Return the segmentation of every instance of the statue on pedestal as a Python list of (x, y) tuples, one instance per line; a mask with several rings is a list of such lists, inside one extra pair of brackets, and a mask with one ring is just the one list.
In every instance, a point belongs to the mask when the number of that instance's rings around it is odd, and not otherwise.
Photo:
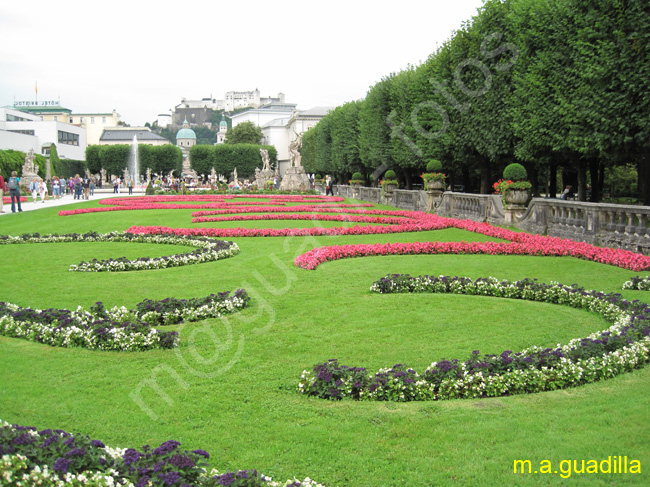
[(291, 164), (291, 167), (301, 167), (301, 155), (299, 151), (301, 147), (302, 143), (302, 134), (297, 133), (294, 127), (294, 132), (297, 138), (289, 144), (289, 150)]

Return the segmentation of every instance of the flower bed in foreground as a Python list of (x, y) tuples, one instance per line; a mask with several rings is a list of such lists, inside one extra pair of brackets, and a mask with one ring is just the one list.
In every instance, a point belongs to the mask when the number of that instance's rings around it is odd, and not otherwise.
[(69, 242), (118, 242), (181, 245), (199, 247), (191, 252), (153, 258), (144, 257), (134, 260), (128, 260), (125, 256), (117, 259), (99, 260), (95, 259), (70, 266), (69, 270), (77, 272), (110, 272), (160, 269), (215, 261), (234, 256), (240, 251), (236, 243), (201, 237), (193, 237), (161, 234), (153, 236), (141, 235), (125, 232), (113, 232), (106, 234), (100, 234), (93, 231), (85, 234), (41, 235), (37, 233), (18, 236), (0, 236), (0, 244), (54, 243)]
[(613, 325), (607, 329), (553, 348), (533, 347), (514, 353), (508, 350), (498, 355), (482, 354), (476, 349), (465, 362), (457, 359), (434, 362), (421, 374), (403, 364), (381, 369), (376, 374), (368, 374), (364, 368), (342, 366), (335, 360), (316, 365), (312, 371), (304, 370), (298, 385), (299, 393), (330, 399), (349, 397), (359, 400), (381, 400), (402, 401), (492, 397), (568, 388), (613, 377), (643, 366), (650, 360), (650, 308), (646, 303), (626, 301), (618, 294), (607, 294), (554, 283), (550, 285), (527, 279), (515, 282), (486, 278), (474, 280), (465, 277), (390, 275), (372, 284), (371, 291), (379, 293), (448, 293), (520, 299), (565, 305), (598, 313)]
[(0, 421), (0, 486), (28, 485), (112, 487), (119, 484), (128, 487), (161, 486), (184, 487), (210, 487), (214, 486), (253, 487), (324, 487), (308, 478), (301, 481), (294, 479), (279, 483), (253, 469), (221, 473), (214, 469), (209, 469), (209, 453), (203, 450), (180, 450), (181, 443), (173, 440), (167, 441), (155, 448), (145, 445), (140, 450), (132, 448), (125, 449), (108, 447), (101, 441), (92, 439), (86, 435), (68, 433), (62, 430), (38, 430), (33, 427), (25, 427)]
[(23, 308), (10, 303), (0, 302), (0, 335), (25, 339), (53, 346), (66, 347), (80, 347), (93, 350), (114, 351), (142, 351), (159, 348), (168, 349), (177, 347), (179, 342), (178, 331), (160, 331), (151, 326), (176, 324), (182, 321), (194, 321), (221, 316), (239, 311), (245, 308), (250, 299), (245, 290), (238, 290), (232, 296), (227, 292), (186, 300), (170, 298), (159, 301), (145, 300), (129, 311), (125, 306), (106, 309), (102, 302), (98, 302), (88, 311), (80, 307), (73, 311), (62, 309), (56, 310), (51, 308), (46, 310)]

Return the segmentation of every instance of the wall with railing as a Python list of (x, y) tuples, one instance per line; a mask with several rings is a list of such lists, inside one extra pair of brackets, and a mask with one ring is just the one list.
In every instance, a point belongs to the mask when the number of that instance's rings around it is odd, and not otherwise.
[(391, 196), (387, 197), (380, 188), (356, 188), (339, 184), (335, 189), (335, 194), (346, 197), (355, 198), (374, 203), (390, 205), (402, 209), (418, 211), (432, 211), (441, 216), (466, 219), (497, 224), (511, 224), (530, 233), (543, 234), (603, 246), (625, 249), (650, 255), (650, 207), (630, 205), (623, 205), (567, 201), (559, 199), (533, 198), (523, 215), (516, 218), (511, 223), (506, 220), (507, 211), (500, 196), (449, 192), (444, 192), (431, 201), (432, 196), (423, 191), (395, 190)]

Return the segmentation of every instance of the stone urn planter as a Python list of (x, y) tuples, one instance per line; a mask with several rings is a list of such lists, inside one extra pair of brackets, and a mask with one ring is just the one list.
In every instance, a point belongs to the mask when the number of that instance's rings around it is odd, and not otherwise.
[(505, 191), (504, 197), (504, 201), (507, 206), (525, 206), (528, 201), (529, 195), (527, 190), (514, 190), (510, 189)]
[(393, 195), (393, 193), (397, 187), (397, 185), (395, 184), (385, 184), (384, 187), (385, 194), (387, 198), (391, 198)]
[(431, 180), (427, 182), (428, 186), (428, 189), (431, 190), (444, 191), (444, 181), (442, 180)]
[(359, 196), (361, 185), (360, 183), (353, 183), (351, 184), (352, 192), (352, 198), (357, 199), (359, 199)]

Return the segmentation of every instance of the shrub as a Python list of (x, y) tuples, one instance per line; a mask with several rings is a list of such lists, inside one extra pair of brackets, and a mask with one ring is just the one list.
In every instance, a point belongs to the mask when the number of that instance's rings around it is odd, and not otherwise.
[(355, 172), (352, 176), (352, 180), (362, 180), (364, 179), (362, 174), (359, 172)]
[(440, 172), (442, 169), (442, 164), (439, 160), (433, 159), (431, 159), (428, 163), (426, 168), (427, 172), (431, 173)]
[(384, 178), (388, 180), (395, 180), (396, 178), (396, 174), (393, 170), (389, 170), (384, 174)]
[(156, 193), (156, 192), (153, 187), (152, 181), (150, 180), (145, 191), (145, 195), (155, 195)]
[(516, 163), (512, 163), (505, 167), (503, 174), (503, 178), (506, 180), (519, 181), (523, 181), (527, 179), (527, 172), (525, 168), (520, 164)]

